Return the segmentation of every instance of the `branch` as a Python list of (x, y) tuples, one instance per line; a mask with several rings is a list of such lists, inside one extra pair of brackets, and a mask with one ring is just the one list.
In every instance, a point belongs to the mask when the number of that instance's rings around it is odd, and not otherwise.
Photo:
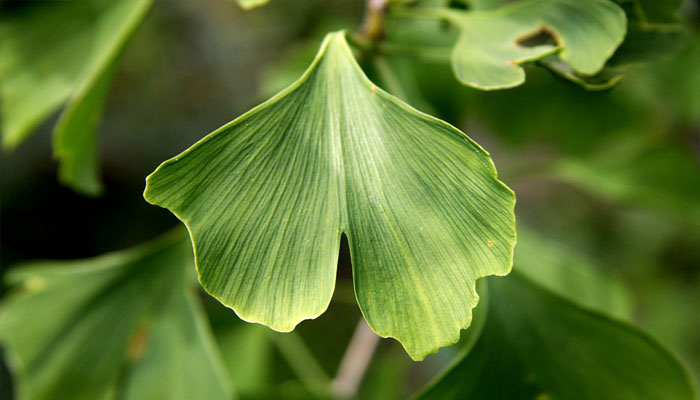
[(332, 390), (335, 396), (345, 399), (355, 395), (369, 365), (374, 352), (379, 341), (379, 337), (371, 330), (363, 318), (360, 319), (340, 364), (336, 378), (332, 381)]
[(364, 39), (373, 42), (382, 39), (384, 36), (384, 30), (383, 26), (384, 22), (384, 15), (387, 5), (387, 0), (367, 0), (366, 10), (362, 26), (361, 35)]

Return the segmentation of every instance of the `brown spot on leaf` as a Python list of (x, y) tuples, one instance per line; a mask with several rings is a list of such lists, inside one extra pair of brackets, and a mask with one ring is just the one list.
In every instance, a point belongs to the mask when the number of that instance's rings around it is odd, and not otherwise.
[(144, 353), (147, 346), (148, 332), (149, 334), (148, 323), (140, 323), (136, 328), (132, 334), (127, 348), (127, 357), (132, 360), (136, 360), (142, 357)]
[(490, 239), (487, 243), (488, 247), (492, 247), (494, 244), (495, 243), (491, 240)]

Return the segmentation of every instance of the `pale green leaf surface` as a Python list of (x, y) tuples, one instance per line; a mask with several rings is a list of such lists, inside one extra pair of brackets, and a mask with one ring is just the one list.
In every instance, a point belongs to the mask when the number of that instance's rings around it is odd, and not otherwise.
[[(627, 21), (621, 8), (609, 0), (594, 0), (583, 2), (576, 0), (523, 0), (494, 10), (471, 11), (446, 10), (441, 13), (452, 23), (460, 29), (461, 33), (452, 53), (452, 63), (456, 76), (462, 83), (480, 89), (501, 89), (517, 86), (525, 81), (525, 72), (520, 64), (540, 59), (557, 51), (559, 58), (579, 74), (592, 75), (600, 71), (607, 60), (624, 39)], [(538, 43), (532, 46), (524, 46), (518, 41), (543, 32), (552, 36), (555, 43)]]
[(5, 348), (16, 380), (19, 398), (42, 399), (104, 399), (117, 397), (128, 399), (190, 399), (194, 398), (229, 399), (231, 395), (211, 334), (193, 293), (192, 252), (183, 234), (177, 233), (137, 248), (92, 259), (76, 261), (46, 261), (19, 268), (10, 274), (10, 280), (21, 285), (0, 307), (0, 341)]
[(488, 313), (485, 327), (475, 345), (420, 395), (418, 399), (482, 399), (615, 400), (658, 399), (693, 400), (695, 396), (692, 384), (686, 372), (676, 359), (656, 341), (633, 326), (610, 319), (601, 314), (584, 309), (539, 287), (516, 271), (505, 278), (488, 278)]
[(205, 289), (247, 321), (260, 322), (280, 331), (290, 331), (302, 320), (317, 317), (327, 308), (333, 292), (341, 233), (347, 235), (351, 252), (356, 297), (367, 322), (378, 335), (397, 338), (415, 360), (459, 339), (459, 330), (470, 324), (471, 310), (479, 300), (473, 285), (480, 276), (509, 273), (515, 239), (514, 194), (496, 178), (496, 172), (488, 153), (454, 127), (415, 110), (371, 84), (357, 64), (341, 32), (327, 35), (317, 56), (302, 78), (280, 94), (201, 140), (185, 152), (162, 164), (147, 180), (146, 200), (172, 210), (188, 227), (195, 249), (199, 278)]
[(97, 173), (97, 152), (95, 134), (96, 124), (112, 73), (122, 49), (151, 6), (153, 0), (89, 0), (80, 1), (41, 2), (17, 6), (0, 16), (0, 97), (2, 104), (0, 111), (3, 145), (7, 149), (14, 149), (44, 120), (53, 113), (66, 101), (70, 103), (56, 128), (55, 153), (61, 164), (59, 173), (61, 181), (85, 194), (97, 194), (101, 188)]

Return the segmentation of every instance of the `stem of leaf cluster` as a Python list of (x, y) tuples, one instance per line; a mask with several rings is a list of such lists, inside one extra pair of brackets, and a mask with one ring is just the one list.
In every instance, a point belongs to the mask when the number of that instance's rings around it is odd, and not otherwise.
[(351, 340), (341, 361), (336, 378), (332, 381), (332, 390), (334, 395), (342, 399), (346, 399), (355, 395), (370, 363), (370, 362), (380, 338), (372, 331), (363, 318), (360, 318)]
[(373, 42), (382, 39), (384, 36), (384, 15), (387, 5), (387, 0), (367, 0), (365, 14), (362, 27), (361, 34), (365, 40), (368, 40)]
[(348, 36), (348, 41), (360, 51), (359, 58), (373, 58), (379, 54), (391, 56), (409, 57), (431, 62), (448, 62), (451, 56), (451, 48), (442, 48), (418, 47), (410, 45), (405, 45), (388, 41), (384, 27), (386, 17), (388, 12), (394, 17), (411, 19), (420, 18), (427, 18), (434, 19), (443, 17), (443, 10), (433, 8), (423, 8), (417, 9), (393, 4), (389, 10), (389, 0), (367, 0), (364, 19), (361, 26), (357, 32)]

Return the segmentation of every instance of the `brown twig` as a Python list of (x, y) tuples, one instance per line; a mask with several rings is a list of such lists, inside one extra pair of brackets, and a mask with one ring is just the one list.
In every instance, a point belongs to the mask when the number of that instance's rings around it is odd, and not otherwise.
[(367, 0), (366, 10), (360, 34), (364, 40), (375, 41), (383, 39), (385, 34), (384, 29), (384, 16), (387, 5), (387, 0)]
[(372, 356), (380, 338), (371, 330), (363, 318), (360, 318), (351, 340), (341, 361), (336, 378), (332, 381), (332, 390), (334, 395), (342, 399), (346, 399), (355, 395), (370, 363)]

